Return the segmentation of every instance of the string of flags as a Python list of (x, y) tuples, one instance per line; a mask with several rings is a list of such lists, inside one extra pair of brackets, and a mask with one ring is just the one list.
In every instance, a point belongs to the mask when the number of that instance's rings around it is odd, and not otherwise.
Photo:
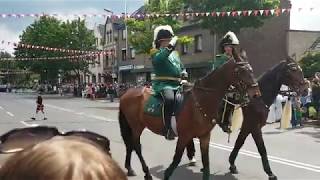
[(1, 61), (32, 61), (49, 60), (78, 60), (80, 59), (89, 61), (90, 60), (95, 60), (93, 59), (99, 56), (99, 54), (87, 54), (85, 55), (80, 55), (68, 56), (50, 57), (35, 57), (37, 58), (31, 57), (23, 57), (5, 58), (1, 58)]
[[(116, 15), (104, 14), (63, 14), (51, 13), (53, 14), (45, 13), (0, 13), (0, 18), (24, 18), (29, 17), (36, 18), (44, 16), (53, 17), (64, 17), (85, 18), (97, 18), (95, 17), (104, 18), (113, 18), (117, 19), (132, 18), (146, 18), (169, 17), (186, 17), (190, 16), (209, 17), (225, 17), (230, 16), (234, 17), (239, 16), (272, 16), (274, 15), (279, 16), (283, 14), (289, 14), (292, 8), (277, 8), (275, 9), (269, 9), (247, 10), (243, 10), (223, 11), (201, 12), (196, 12), (174, 13), (162, 13), (164, 14), (156, 13), (150, 13), (142, 14), (144, 13), (130, 14), (120, 14)], [(313, 11), (316, 9), (314, 8), (299, 8), (296, 10), (300, 11), (304, 10)]]
[(43, 50), (48, 51), (59, 52), (79, 54), (97, 54), (110, 55), (114, 54), (114, 50), (95, 51), (92, 51), (76, 50), (62, 48), (58, 48), (43, 46), (34, 45), (23, 43), (18, 43), (1, 40), (1, 44), (6, 45), (12, 45), (16, 47), (17, 48), (24, 48), (28, 49)]

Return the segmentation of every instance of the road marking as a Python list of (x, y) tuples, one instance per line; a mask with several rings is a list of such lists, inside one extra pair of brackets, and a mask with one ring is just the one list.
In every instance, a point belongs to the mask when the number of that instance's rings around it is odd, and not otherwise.
[(21, 121), (19, 122), (28, 127), (35, 127), (40, 125), (38, 124), (30, 124), (24, 121)]
[(9, 116), (14, 117), (14, 113), (13, 115), (12, 113), (7, 111), (8, 112), (6, 112)]
[(110, 122), (116, 122), (116, 120), (106, 118), (101, 116), (91, 115), (83, 115), (90, 118), (93, 118), (99, 120)]
[[(270, 156), (268, 156), (269, 161), (274, 162), (281, 164), (287, 165), (293, 167), (299, 168), (311, 171), (320, 173), (320, 166), (317, 166), (300, 162), (289, 160), (282, 158), (277, 157), (268, 155)], [(223, 150), (231, 152), (233, 148), (233, 147), (215, 143), (210, 142), (209, 146), (210, 146), (214, 148)], [(240, 150), (239, 153), (240, 154), (259, 159), (261, 159), (259, 154), (255, 152), (253, 152), (246, 150)], [(194, 142), (198, 144), (200, 143), (199, 140), (195, 139)]]
[(84, 112), (76, 112), (75, 110), (69, 109), (64, 108), (49, 104), (46, 104), (46, 106), (52, 108), (63, 111), (73, 113), (77, 115), (85, 116), (86, 117), (95, 119), (104, 121), (109, 122), (117, 122), (117, 120), (109, 119), (102, 116), (93, 115), (89, 114), (85, 114)]
[(1, 105), (0, 108), (1, 110), (5, 110), (4, 109)]
[(68, 112), (75, 113), (75, 111), (73, 110), (60, 107), (49, 104), (44, 105), (48, 107), (49, 107), (63, 111)]

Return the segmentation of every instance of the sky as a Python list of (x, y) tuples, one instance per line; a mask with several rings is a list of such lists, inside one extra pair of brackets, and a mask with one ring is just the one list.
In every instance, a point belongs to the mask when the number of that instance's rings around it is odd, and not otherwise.
[[(115, 12), (115, 14), (120, 14), (125, 11), (125, 0), (0, 0), (0, 13), (46, 13), (69, 14), (99, 13), (105, 13), (104, 8), (109, 9)], [(307, 30), (320, 31), (320, 0), (291, 0), (293, 9), (291, 12), (290, 28), (297, 30)], [(12, 42), (19, 42), (19, 37), (25, 28), (35, 20), (35, 18), (28, 17), (24, 18), (0, 18), (0, 41), (4, 40)], [(127, 7), (129, 13), (134, 11), (143, 5), (145, 0), (127, 0)], [(87, 24), (90, 29), (96, 24), (104, 23), (104, 18), (89, 18)], [(5, 50), (12, 53), (14, 47), (0, 44), (0, 50)], [(69, 16), (63, 16), (63, 20), (72, 18)], [(299, 12), (298, 8), (304, 8)], [(313, 11), (310, 12), (310, 8), (314, 8)]]

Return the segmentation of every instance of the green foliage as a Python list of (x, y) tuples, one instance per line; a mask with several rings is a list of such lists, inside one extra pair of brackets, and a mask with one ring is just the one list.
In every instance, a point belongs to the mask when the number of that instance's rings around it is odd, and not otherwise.
[(299, 61), (300, 65), (303, 70), (305, 76), (308, 77), (313, 77), (316, 72), (320, 72), (320, 52), (316, 53), (308, 53)]
[[(59, 48), (81, 50), (94, 50), (95, 39), (92, 31), (91, 31), (86, 28), (84, 20), (78, 20), (63, 22), (51, 17), (42, 17), (30, 25), (25, 29), (20, 37), (20, 43)], [(19, 61), (18, 66), (21, 68), (27, 68), (36, 73), (40, 74), (42, 80), (56, 81), (59, 70), (63, 73), (68, 73), (71, 71), (80, 76), (80, 72), (88, 70), (88, 64), (79, 59), (72, 62), (66, 59), (67, 60), (25, 61)], [(75, 54), (59, 52), (48, 51), (37, 49), (33, 49), (17, 48), (15, 52), (16, 57), (49, 57), (70, 56)]]
[[(160, 25), (171, 25), (175, 33), (181, 27), (181, 23), (176, 19), (169, 17), (159, 17), (157, 18), (135, 19), (128, 19), (127, 22), (128, 28), (129, 36), (129, 40), (131, 44), (135, 47), (137, 53), (148, 54), (152, 47), (153, 39), (153, 29)], [(150, 0), (148, 4), (145, 4), (145, 9), (146, 13), (179, 13), (183, 5), (183, 0)], [(190, 43), (192, 39), (185, 37), (179, 42)]]
[[(280, 2), (279, 0), (263, 0), (265, 1), (257, 0), (184, 0), (185, 4), (187, 4), (190, 11), (190, 9), (194, 12), (211, 12), (216, 11), (220, 12), (223, 11), (244, 10), (263, 9), (267, 9), (274, 8), (279, 6)], [(257, 28), (263, 25), (263, 20), (267, 17), (256, 16), (258, 17), (252, 16), (244, 17), (246, 16), (234, 17), (201, 17), (198, 19), (201, 23), (204, 28), (208, 29), (212, 32), (224, 33), (230, 30), (230, 31), (239, 32), (241, 28), (250, 27)]]

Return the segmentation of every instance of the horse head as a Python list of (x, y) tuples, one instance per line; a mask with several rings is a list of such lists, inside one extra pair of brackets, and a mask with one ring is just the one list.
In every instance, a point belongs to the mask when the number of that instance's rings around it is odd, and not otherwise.
[(253, 70), (250, 64), (246, 61), (240, 61), (238, 62), (234, 62), (235, 64), (235, 66), (233, 70), (233, 73), (230, 74), (234, 77), (232, 77), (232, 85), (234, 85), (238, 91), (242, 92), (247, 91), (248, 94), (250, 98), (261, 96), (261, 93), (257, 82), (255, 76), (254, 78)]
[(307, 82), (305, 81), (303, 72), (301, 68), (296, 61), (295, 62), (292, 58), (288, 57), (284, 63), (284, 67), (282, 71), (282, 78), (283, 84), (287, 85), (288, 87), (294, 91), (299, 95), (300, 95), (306, 90), (307, 86)]

